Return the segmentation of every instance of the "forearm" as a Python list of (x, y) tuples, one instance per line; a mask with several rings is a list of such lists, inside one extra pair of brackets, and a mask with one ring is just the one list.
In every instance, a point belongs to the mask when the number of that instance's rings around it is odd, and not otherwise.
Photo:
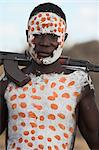
[(87, 138), (86, 140), (88, 145), (91, 150), (99, 150), (99, 129), (96, 131), (90, 131), (90, 133), (88, 133)]
[(97, 117), (97, 122), (95, 119), (94, 121), (94, 117), (92, 123), (87, 122), (89, 123), (87, 125), (83, 123), (85, 122), (81, 121), (85, 119), (80, 120), (78, 124), (80, 131), (82, 135), (86, 141), (88, 145), (91, 150), (99, 150), (99, 120), (98, 119), (99, 117)]

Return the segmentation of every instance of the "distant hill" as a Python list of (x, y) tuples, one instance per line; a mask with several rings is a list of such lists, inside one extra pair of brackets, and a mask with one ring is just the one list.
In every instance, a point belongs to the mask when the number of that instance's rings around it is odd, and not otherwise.
[[(88, 42), (79, 44), (75, 44), (74, 46), (69, 49), (64, 49), (63, 55), (70, 56), (71, 58), (75, 58), (79, 59), (88, 60), (93, 63), (95, 64), (99, 64), (99, 41), (92, 41)], [(99, 85), (99, 73), (90, 73), (91, 77), (92, 77), (95, 88), (96, 96), (96, 101), (99, 109), (99, 89), (98, 91)]]

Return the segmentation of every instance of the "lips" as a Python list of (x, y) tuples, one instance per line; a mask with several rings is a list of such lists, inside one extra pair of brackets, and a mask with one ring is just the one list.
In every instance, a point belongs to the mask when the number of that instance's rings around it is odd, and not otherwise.
[(50, 53), (40, 52), (38, 53), (37, 54), (38, 58), (44, 57), (43, 58), (47, 57), (51, 55)]

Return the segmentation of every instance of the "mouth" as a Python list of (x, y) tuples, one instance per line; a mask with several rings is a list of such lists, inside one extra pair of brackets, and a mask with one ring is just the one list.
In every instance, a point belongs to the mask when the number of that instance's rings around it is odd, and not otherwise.
[(38, 53), (37, 54), (38, 59), (39, 58), (43, 58), (51, 56), (51, 54), (50, 53), (40, 52)]

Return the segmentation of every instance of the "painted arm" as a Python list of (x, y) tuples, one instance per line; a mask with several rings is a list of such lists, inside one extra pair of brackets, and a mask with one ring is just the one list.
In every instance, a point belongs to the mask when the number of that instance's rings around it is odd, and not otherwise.
[(83, 91), (81, 99), (78, 106), (78, 126), (80, 131), (87, 143), (90, 149), (95, 150), (99, 150), (99, 112), (96, 105), (95, 100), (94, 91), (92, 88), (91, 90), (89, 86), (86, 86), (84, 91)]

